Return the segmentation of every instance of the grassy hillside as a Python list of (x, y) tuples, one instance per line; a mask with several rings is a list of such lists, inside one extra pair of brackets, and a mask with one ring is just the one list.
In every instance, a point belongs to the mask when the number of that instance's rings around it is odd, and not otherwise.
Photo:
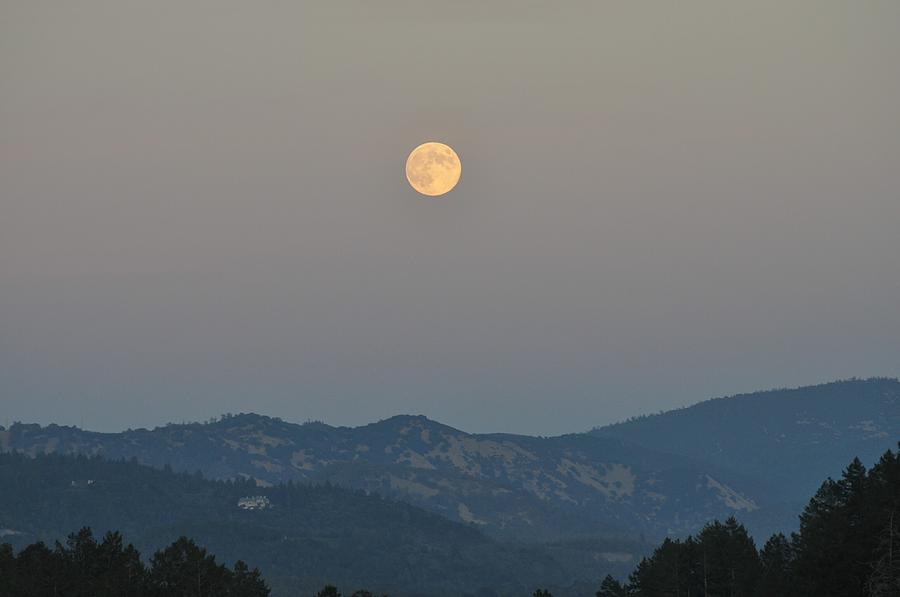
[(584, 434), (542, 438), (504, 434), (470, 434), (419, 416), (398, 416), (357, 428), (334, 427), (318, 423), (299, 425), (255, 414), (242, 414), (204, 424), (194, 423), (105, 434), (68, 427), (15, 424), (3, 434), (1, 449), (19, 450), (32, 455), (47, 453), (102, 455), (109, 459), (135, 458), (144, 464), (184, 471), (202, 470), (210, 478), (250, 478), (265, 486), (293, 480), (318, 483), (329, 481), (411, 503), (455, 521), (472, 524), (495, 537), (542, 541), (641, 533), (651, 537), (693, 531), (712, 517), (755, 512), (765, 507), (768, 495), (753, 481), (709, 463), (648, 449), (617, 439)]

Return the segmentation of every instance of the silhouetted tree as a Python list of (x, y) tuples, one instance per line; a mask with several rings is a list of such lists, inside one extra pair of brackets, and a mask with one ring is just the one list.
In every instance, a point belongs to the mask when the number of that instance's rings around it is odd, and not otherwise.
[(341, 594), (335, 586), (331, 585), (327, 585), (317, 593), (315, 597), (341, 597)]
[(8, 590), (5, 594), (26, 597), (60, 594), (60, 583), (62, 579), (63, 567), (57, 556), (41, 541), (28, 546), (21, 551), (16, 558), (16, 573), (3, 584), (8, 583)]
[(789, 595), (794, 585), (792, 578), (793, 550), (791, 544), (783, 534), (779, 533), (771, 537), (760, 552), (760, 560), (761, 572), (754, 593), (755, 597), (770, 597), (774, 595)]
[(249, 597), (264, 597), (268, 596), (270, 591), (257, 568), (250, 570), (246, 564), (239, 559), (235, 564), (233, 570), (233, 576), (231, 584), (233, 594)]
[(220, 595), (225, 594), (229, 583), (229, 573), (224, 566), (216, 564), (215, 558), (186, 537), (181, 537), (169, 547), (155, 553), (151, 559), (150, 585), (159, 596), (175, 594), (186, 597), (196, 597)]
[(895, 513), (890, 511), (888, 523), (880, 534), (875, 553), (876, 558), (872, 565), (872, 571), (867, 581), (868, 593), (870, 597), (886, 597), (900, 595), (900, 531), (896, 528)]
[(130, 544), (126, 545), (118, 532), (109, 532), (99, 544), (88, 527), (69, 535), (64, 545), (57, 543), (53, 551), (40, 542), (27, 546), (16, 556), (10, 545), (0, 545), (0, 597), (147, 597), (176, 595), (180, 597), (224, 596), (233, 597), (268, 597), (269, 590), (257, 569), (251, 571), (242, 561), (235, 564), (234, 571), (215, 564), (214, 558), (185, 537), (153, 556), (149, 572), (144, 566), (137, 550)]
[[(880, 597), (900, 595), (900, 535), (894, 513), (900, 512), (900, 452), (887, 451), (868, 473), (858, 458), (849, 464), (839, 481), (827, 479), (809, 502), (800, 518), (800, 529), (789, 540), (782, 534), (773, 535), (758, 553), (744, 527), (731, 517), (723, 523), (714, 520), (696, 536), (681, 540), (666, 539), (650, 556), (642, 560), (631, 575), (624, 594), (642, 597), (753, 596), (757, 597), (860, 596)], [(606, 593), (597, 596), (615, 595), (616, 586), (610, 583)]]
[(696, 539), (702, 559), (703, 581), (704, 595), (722, 595), (732, 597), (749, 597), (753, 592), (759, 573), (759, 562), (756, 547), (743, 526), (738, 523), (734, 517), (729, 517), (724, 524), (715, 521), (705, 526)]
[(873, 555), (877, 550), (878, 536), (884, 523), (883, 515), (893, 507), (900, 510), (900, 486), (895, 485), (893, 498), (883, 488), (880, 479), (889, 480), (896, 477), (897, 459), (888, 452), (868, 475), (865, 468), (857, 458), (847, 466), (840, 481), (826, 480), (812, 498), (801, 516), (799, 533), (794, 537), (793, 548), (796, 555), (793, 570), (795, 589), (799, 594), (830, 595), (864, 595), (872, 568)]
[(599, 591), (596, 592), (596, 597), (627, 597), (628, 593), (627, 589), (617, 580), (610, 575), (607, 575), (602, 582)]

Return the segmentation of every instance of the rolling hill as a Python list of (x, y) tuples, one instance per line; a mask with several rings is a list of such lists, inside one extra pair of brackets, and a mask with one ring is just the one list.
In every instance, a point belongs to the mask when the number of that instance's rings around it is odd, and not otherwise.
[(499, 537), (542, 541), (642, 533), (653, 536), (693, 531), (711, 518), (756, 511), (766, 504), (755, 495), (752, 481), (700, 461), (650, 450), (619, 440), (584, 434), (547, 438), (510, 435), (472, 435), (419, 416), (398, 416), (359, 428), (333, 427), (319, 423), (299, 425), (253, 414), (223, 417), (214, 423), (177, 425), (112, 434), (92, 433), (69, 427), (16, 424), (0, 434), (0, 447), (33, 455), (48, 453), (99, 455), (109, 459), (132, 459), (156, 467), (170, 466), (177, 471), (200, 471), (214, 479), (252, 479), (262, 487), (286, 481), (328, 482), (402, 500)]
[(644, 417), (582, 433), (549, 438), (504, 434), (470, 434), (419, 416), (397, 416), (357, 428), (331, 426), (321, 423), (296, 424), (255, 414), (229, 415), (208, 423), (177, 424), (115, 433), (94, 433), (71, 427), (16, 424), (0, 432), (0, 451), (19, 451), (31, 455), (47, 453), (99, 455), (109, 459), (131, 459), (155, 467), (171, 466), (176, 471), (200, 471), (212, 479), (250, 479), (262, 488), (285, 481), (334, 484), (404, 501), (503, 539), (554, 541), (644, 534), (649, 539), (692, 532), (711, 519), (735, 515), (760, 537), (796, 526), (796, 515), (824, 477), (839, 475), (844, 464), (855, 455), (870, 463), (900, 439), (900, 381), (889, 379), (847, 381), (710, 400), (685, 409)]
[(783, 389), (708, 400), (687, 408), (639, 418), (594, 430), (593, 434), (599, 437), (619, 439), (649, 448), (700, 460), (764, 481), (780, 500), (804, 500), (816, 490), (824, 478), (839, 476), (848, 459), (857, 456), (865, 463), (875, 462), (885, 451), (894, 447), (900, 437), (900, 380), (883, 379), (851, 380), (793, 389)]

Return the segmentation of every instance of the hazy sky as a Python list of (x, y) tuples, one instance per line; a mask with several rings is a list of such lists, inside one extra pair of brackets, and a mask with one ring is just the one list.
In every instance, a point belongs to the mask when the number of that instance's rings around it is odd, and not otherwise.
[[(421, 413), (467, 430), (556, 434), (730, 393), (856, 376), (900, 375), (900, 1), (600, 2), (372, 0), (250, 1), (0, 0), (0, 419), (68, 423), (108, 431), (243, 411), (357, 425), (398, 413)], [(403, 174), (406, 154), (426, 139), (453, 145), (464, 164), (460, 185), (443, 199), (425, 199), (410, 189)]]

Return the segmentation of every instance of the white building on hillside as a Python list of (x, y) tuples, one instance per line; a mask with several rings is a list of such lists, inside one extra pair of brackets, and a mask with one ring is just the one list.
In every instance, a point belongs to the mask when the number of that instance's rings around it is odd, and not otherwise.
[(243, 497), (238, 500), (237, 506), (242, 509), (249, 510), (260, 510), (270, 508), (271, 504), (269, 500), (266, 496), (259, 495), (255, 496), (249, 496)]

